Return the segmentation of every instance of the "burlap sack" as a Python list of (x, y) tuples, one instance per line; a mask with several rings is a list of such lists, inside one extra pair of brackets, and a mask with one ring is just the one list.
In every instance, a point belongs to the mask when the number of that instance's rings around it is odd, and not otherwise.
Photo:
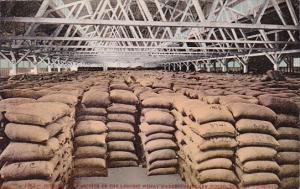
[(35, 103), (26, 103), (9, 108), (5, 114), (6, 119), (11, 122), (27, 124), (40, 125), (44, 126), (53, 122), (62, 117), (70, 112), (70, 108), (65, 104), (56, 102), (37, 102)]
[(279, 138), (285, 139), (283, 138), (290, 139), (299, 139), (300, 137), (300, 130), (299, 128), (287, 127), (281, 127), (277, 130), (279, 134)]
[(240, 178), (241, 182), (240, 184), (244, 186), (262, 185), (269, 184), (275, 184), (279, 185), (280, 184), (280, 180), (276, 174), (272, 173), (256, 173), (248, 174), (244, 173), (246, 174), (242, 174)]
[(109, 132), (107, 136), (107, 141), (132, 141), (136, 138), (135, 137), (134, 133), (130, 132)]
[(300, 168), (298, 164), (285, 164), (280, 166), (280, 171), (278, 176), (281, 178), (292, 177), (299, 177), (300, 175)]
[(277, 141), (279, 142), (279, 146), (278, 151), (289, 151), (300, 152), (300, 141), (298, 140), (282, 139)]
[(112, 102), (116, 103), (127, 104), (134, 105), (138, 104), (138, 99), (134, 93), (130, 91), (122, 90), (114, 90), (110, 91), (110, 98)]
[(260, 133), (272, 135), (272, 136), (277, 137), (278, 135), (278, 133), (276, 129), (271, 122), (259, 120), (249, 119), (239, 119), (241, 120), (237, 121), (235, 125), (239, 133)]
[(90, 167), (86, 168), (75, 168), (73, 172), (74, 177), (106, 177), (108, 173), (107, 174), (107, 169), (105, 168), (93, 168)]
[(274, 112), (270, 109), (266, 107), (254, 104), (240, 103), (231, 103), (233, 104), (228, 104), (227, 106), (232, 113), (235, 119), (238, 119), (236, 120), (243, 118), (253, 119), (269, 121), (273, 123), (275, 123), (274, 122), (276, 118), (276, 113)]
[(244, 147), (237, 149), (236, 154), (236, 155), (241, 163), (243, 163), (247, 161), (264, 160), (274, 160), (276, 156), (277, 152), (275, 149), (267, 147)]
[(104, 147), (90, 146), (87, 146), (83, 147), (78, 147), (75, 152), (75, 154), (74, 154), (76, 158), (104, 158), (106, 157), (106, 153), (107, 149)]
[(191, 109), (191, 115), (196, 122), (200, 124), (202, 124), (215, 121), (223, 121), (227, 122), (234, 123), (234, 120), (232, 115), (228, 109), (224, 106), (215, 104), (211, 105), (208, 105), (196, 106), (192, 108)]
[(173, 116), (170, 113), (161, 111), (150, 111), (145, 114), (145, 122), (147, 122), (149, 124), (155, 124), (168, 125), (173, 126), (175, 124), (175, 120)]
[(146, 156), (147, 162), (151, 163), (150, 164), (155, 161), (164, 160), (172, 159), (176, 159), (176, 152), (172, 149), (164, 149), (160, 150), (157, 150), (150, 153), (147, 153)]
[(90, 90), (83, 94), (82, 102), (81, 103), (85, 105), (87, 107), (108, 107), (110, 103), (109, 94), (100, 90)]
[(235, 129), (232, 124), (228, 122), (218, 121), (216, 122), (211, 122), (204, 124), (200, 125), (196, 123), (194, 123), (189, 125), (193, 131), (199, 135), (204, 138), (219, 137), (235, 137), (236, 135), (237, 134)]
[(148, 172), (147, 174), (148, 176), (157, 175), (163, 175), (176, 174), (177, 172), (177, 168), (175, 167), (170, 167), (166, 168), (160, 168), (154, 169)]
[(172, 106), (172, 100), (168, 98), (164, 98), (164, 97), (159, 96), (157, 97), (151, 97), (146, 99), (142, 101), (142, 106), (145, 108), (159, 108), (170, 109)]
[(173, 133), (175, 130), (175, 128), (170, 126), (163, 125), (153, 124), (150, 125), (144, 122), (140, 125), (140, 129), (146, 136), (157, 133)]
[(72, 95), (66, 94), (49, 94), (51, 95), (46, 95), (38, 99), (38, 101), (43, 102), (59, 102), (69, 105), (70, 107), (74, 107), (77, 103), (78, 101), (77, 97)]
[(282, 98), (277, 97), (268, 95), (262, 95), (258, 97), (259, 101), (259, 103), (270, 108), (276, 112), (277, 113), (290, 114), (298, 116), (299, 114), (299, 110), (296, 104), (297, 103), (295, 103), (288, 99)]
[(171, 111), (169, 109), (157, 108), (143, 108), (141, 112), (141, 115), (144, 116), (147, 112), (152, 111), (154, 111), (167, 112), (167, 113)]
[(95, 108), (93, 107), (87, 108), (83, 106), (84, 107), (80, 107), (78, 111), (78, 115), (86, 115), (101, 116), (106, 116), (107, 114), (107, 112), (105, 108)]
[(204, 170), (213, 169), (231, 169), (233, 165), (232, 161), (230, 159), (224, 158), (215, 158), (207, 160), (200, 162), (202, 163), (193, 163), (194, 167), (193, 168), (198, 171), (200, 172)]
[(171, 82), (163, 81), (164, 82), (157, 80), (155, 82), (154, 80), (152, 87), (155, 88), (162, 88), (171, 89), (173, 85)]
[(88, 135), (75, 137), (75, 144), (80, 147), (83, 146), (96, 146), (105, 147), (106, 145), (106, 138), (107, 134), (94, 134), (92, 135)]
[(37, 142), (37, 143), (46, 141), (50, 138), (49, 133), (45, 128), (39, 126), (20, 124), (10, 123), (5, 126), (5, 133), (6, 135), (10, 140), (18, 142), (18, 141), (23, 142)]
[(115, 161), (113, 160), (118, 161), (127, 161), (129, 160), (138, 161), (138, 157), (136, 156), (137, 155), (131, 152), (121, 151), (113, 151), (109, 153), (109, 160), (112, 161), (110, 160)]
[(11, 142), (0, 155), (0, 160), (4, 162), (7, 161), (11, 162), (20, 161), (25, 161), (44, 160), (48, 160), (55, 156), (55, 152), (59, 150), (59, 141), (55, 138), (51, 138), (47, 143), (46, 145), (38, 144), (25, 143)]
[(276, 161), (280, 164), (299, 164), (300, 160), (300, 152), (278, 152), (276, 159)]
[(276, 121), (275, 120), (275, 125), (278, 127), (296, 127), (297, 129), (297, 124), (299, 121), (299, 117), (294, 115), (282, 114), (277, 114)]
[(120, 113), (135, 114), (137, 111), (136, 107), (132, 105), (123, 104), (113, 103), (115, 104), (112, 104), (112, 106), (108, 107), (107, 110), (109, 113)]
[(52, 137), (59, 133), (59, 132), (63, 130), (63, 128), (70, 128), (75, 124), (75, 120), (67, 116), (65, 116), (59, 119), (55, 122), (50, 124), (45, 127), (48, 132), (50, 137)]
[(209, 150), (222, 149), (232, 149), (236, 147), (238, 145), (235, 139), (227, 137), (215, 137), (217, 138), (212, 138), (208, 140), (205, 140), (202, 144), (198, 145), (199, 149), (203, 151)]
[(7, 181), (2, 184), (1, 189), (22, 189), (20, 188), (33, 189), (38, 188), (40, 186), (44, 187), (42, 188), (45, 189), (53, 189), (53, 184), (51, 182), (44, 180), (36, 179), (32, 179), (30, 180), (25, 180), (11, 181)]
[(280, 166), (274, 161), (263, 160), (253, 161), (248, 161), (243, 164), (241, 164), (237, 159), (237, 163), (242, 170), (243, 172), (248, 173), (265, 172), (269, 172), (273, 173), (278, 174), (280, 170)]
[(131, 89), (128, 85), (127, 87), (127, 84), (123, 83), (114, 83), (116, 84), (112, 84), (109, 86), (110, 90), (115, 90), (116, 89), (123, 90), (132, 91), (132, 87)]
[(112, 132), (110, 131), (123, 132), (132, 132), (133, 134), (134, 130), (134, 126), (132, 124), (119, 122), (108, 122), (106, 125), (109, 131)]
[(147, 162), (147, 170), (149, 171), (160, 168), (176, 167), (177, 167), (178, 163), (178, 160), (176, 159), (169, 159), (165, 160), (161, 160), (155, 161), (150, 164), (151, 163)]
[(132, 141), (111, 141), (107, 143), (109, 151), (125, 151), (134, 152), (135, 150), (135, 149), (134, 145)]
[[(233, 95), (229, 95), (227, 96), (221, 96), (219, 100), (219, 103), (223, 105), (226, 105), (232, 103), (247, 103), (258, 104), (258, 100), (257, 99), (252, 97), (253, 98), (249, 98), (249, 95), (248, 97), (243, 95), (237, 96)], [(241, 97), (246, 97), (244, 98)]]
[(146, 144), (145, 143), (144, 149), (149, 152), (152, 152), (157, 150), (166, 149), (176, 149), (177, 147), (176, 143), (174, 141), (167, 139), (159, 139), (150, 141)]
[(77, 121), (90, 121), (88, 120), (97, 121), (106, 122), (107, 120), (108, 119), (104, 116), (100, 116), (88, 115), (82, 115), (77, 117)]
[(129, 160), (122, 161), (118, 161), (114, 160), (115, 161), (110, 161), (108, 162), (108, 166), (109, 168), (122, 167), (137, 167), (138, 165), (139, 164), (135, 161)]
[(101, 134), (107, 131), (107, 127), (106, 126), (103, 122), (99, 121), (80, 121), (77, 125), (74, 132), (75, 136), (80, 136), (94, 134)]
[(4, 166), (0, 171), (1, 177), (5, 180), (12, 180), (33, 179), (50, 179), (54, 171), (56, 165), (49, 161), (31, 161), (29, 162), (24, 162), (14, 163)]
[(130, 114), (108, 114), (107, 119), (109, 120), (107, 121), (114, 122), (122, 122), (132, 124), (134, 125), (136, 123), (135, 118), (135, 116)]
[(203, 152), (204, 151), (199, 151), (191, 150), (189, 154), (187, 155), (195, 162), (200, 163), (206, 160), (217, 158), (232, 158), (234, 154), (234, 151), (229, 149), (227, 150), (218, 149), (216, 150), (211, 150)]
[(21, 104), (28, 103), (32, 103), (36, 102), (36, 100), (31, 98), (13, 98), (9, 97), (9, 98), (1, 100), (0, 103), (0, 112), (4, 112), (10, 107), (14, 107)]
[(276, 149), (279, 145), (279, 144), (275, 138), (273, 136), (265, 134), (253, 133), (245, 133), (245, 134), (238, 135), (236, 139), (239, 144), (240, 147), (249, 146), (257, 146), (270, 147)]
[(86, 167), (95, 168), (106, 168), (106, 160), (101, 158), (79, 158), (74, 160), (74, 164), (75, 168), (88, 168)]
[(300, 178), (298, 177), (289, 177), (281, 179), (281, 181), (280, 188), (285, 189), (296, 189), (300, 187)]
[(160, 139), (168, 139), (173, 140), (174, 138), (173, 134), (165, 133), (157, 133), (146, 136), (142, 133), (139, 134), (143, 134), (145, 139), (143, 140), (145, 144), (149, 142), (150, 141)]
[(218, 181), (233, 183), (233, 184), (237, 184), (239, 181), (237, 177), (233, 171), (226, 169), (211, 169), (209, 170), (205, 170), (199, 173), (198, 173), (197, 177), (198, 179), (201, 183), (212, 182), (220, 182)]

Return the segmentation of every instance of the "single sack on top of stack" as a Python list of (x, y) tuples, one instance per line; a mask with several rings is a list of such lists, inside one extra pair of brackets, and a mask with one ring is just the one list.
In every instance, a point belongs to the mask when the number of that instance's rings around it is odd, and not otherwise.
[(278, 135), (279, 141), (278, 139), (279, 145), (277, 158), (277, 162), (280, 166), (279, 176), (281, 180), (281, 188), (284, 189), (295, 188), (299, 188), (299, 182), (300, 170), (299, 166), (300, 154), (300, 139), (299, 116), (299, 111), (296, 104), (288, 99), (265, 95), (261, 95), (263, 96), (259, 96), (260, 103), (270, 108), (277, 113), (276, 125), (279, 136)]
[[(147, 98), (142, 102), (142, 112), (143, 116), (141, 118), (140, 132), (139, 135), (140, 136), (147, 166), (148, 175), (152, 175), (173, 174), (177, 173), (177, 166), (178, 162), (176, 154), (177, 145), (174, 141), (175, 124), (175, 120), (170, 111), (172, 107), (172, 102), (168, 99), (161, 96), (157, 97), (153, 97)], [(147, 111), (144, 110), (147, 109)]]
[(236, 154), (236, 171), (240, 179), (240, 187), (255, 187), (278, 188), (280, 181), (278, 175), (280, 167), (275, 160), (279, 144), (276, 138), (278, 134), (273, 124), (276, 118), (276, 114), (270, 109), (266, 107), (254, 104), (240, 103), (227, 104), (230, 111), (231, 111), (236, 121), (235, 126), (239, 133), (236, 139), (239, 144)]
[(104, 122), (98, 121), (88, 120), (90, 121), (82, 121), (78, 122), (74, 130), (76, 148), (74, 156), (75, 156), (74, 165), (75, 170), (74, 171), (74, 177), (102, 177), (107, 176), (107, 168), (106, 164), (107, 150), (106, 138), (107, 134), (107, 128)]
[(17, 185), (25, 185), (31, 182), (35, 183), (53, 185), (53, 184), (66, 185), (68, 184), (64, 182), (69, 171), (62, 169), (61, 165), (67, 163), (71, 162), (72, 154), (65, 154), (67, 148), (72, 148), (72, 146), (64, 145), (70, 136), (71, 134), (71, 128), (75, 122), (68, 116), (70, 113), (70, 109), (66, 104), (54, 102), (37, 102), (33, 103), (26, 103), (6, 109), (5, 117), (9, 122), (6, 126), (5, 133), (11, 141), (9, 144), (1, 154), (0, 157), (1, 162), (5, 162), (5, 164), (0, 171), (1, 177), (4, 181), (2, 188), (10, 188)]
[(106, 83), (104, 83), (103, 86), (95, 86), (91, 87), (89, 91), (85, 92), (83, 95), (81, 103), (78, 108), (77, 113), (77, 120), (80, 121), (86, 121), (90, 120), (106, 122), (106, 118), (107, 114), (106, 108), (111, 104), (109, 97), (108, 88)]
[(115, 82), (110, 85), (110, 99), (112, 103), (110, 107), (107, 108), (108, 114), (108, 121), (107, 126), (109, 131), (108, 134), (108, 152), (109, 150), (108, 165), (110, 167), (119, 167), (138, 166), (138, 158), (136, 154), (135, 142), (136, 140), (136, 130), (135, 132), (136, 125), (137, 109), (138, 99), (132, 91), (132, 89), (122, 82)]
[(237, 144), (235, 139), (236, 131), (233, 125), (234, 121), (233, 116), (225, 106), (214, 104), (203, 104), (196, 106), (191, 106), (189, 110), (185, 110), (191, 113), (189, 114), (191, 115), (183, 117), (183, 125), (178, 125), (182, 130), (184, 134), (183, 141), (184, 145), (183, 150), (186, 156), (185, 160), (190, 168), (194, 177), (193, 186), (196, 187), (200, 187), (199, 185), (204, 187), (215, 188), (225, 187), (226, 188), (237, 188), (236, 186), (239, 182), (233, 168), (234, 168), (232, 160), (234, 156), (234, 151)]

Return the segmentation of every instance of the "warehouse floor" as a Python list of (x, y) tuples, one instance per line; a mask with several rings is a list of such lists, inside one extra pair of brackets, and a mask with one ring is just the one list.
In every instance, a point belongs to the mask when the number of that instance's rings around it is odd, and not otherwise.
[(109, 177), (101, 177), (79, 178), (74, 181), (75, 189), (116, 189), (163, 189), (163, 188), (170, 189), (174, 188), (179, 189), (185, 189), (185, 183), (183, 182), (178, 174), (172, 175), (146, 176), (146, 169), (141, 167), (126, 167), (122, 168), (112, 168), (108, 169), (109, 171)]

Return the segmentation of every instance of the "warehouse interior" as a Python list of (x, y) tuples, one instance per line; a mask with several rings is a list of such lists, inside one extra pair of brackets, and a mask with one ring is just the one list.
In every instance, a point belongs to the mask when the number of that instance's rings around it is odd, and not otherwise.
[(98, 189), (102, 188), (121, 189), (198, 189), (202, 188), (217, 189), (300, 189), (300, 53), (300, 0), (0, 0), (0, 189)]

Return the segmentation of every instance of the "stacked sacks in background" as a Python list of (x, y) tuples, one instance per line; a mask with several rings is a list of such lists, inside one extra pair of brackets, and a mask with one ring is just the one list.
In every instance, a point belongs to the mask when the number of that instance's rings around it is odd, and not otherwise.
[(108, 143), (109, 157), (108, 161), (109, 167), (117, 167), (138, 166), (138, 158), (136, 154), (136, 149), (135, 145), (136, 137), (136, 123), (138, 99), (129, 86), (123, 82), (119, 81), (113, 81), (110, 86), (110, 99), (112, 103), (110, 107), (107, 108), (108, 114), (108, 121), (107, 126), (109, 131), (108, 136)]
[(70, 168), (72, 164), (72, 154), (68, 153), (68, 148), (72, 148), (66, 140), (70, 140), (70, 131), (74, 124), (74, 120), (69, 117), (70, 109), (66, 104), (55, 102), (35, 102), (31, 103), (26, 103), (10, 107), (6, 110), (5, 117), (9, 122), (5, 128), (5, 133), (11, 141), (2, 153), (0, 157), (1, 162), (5, 163), (0, 172), (1, 177), (4, 181), (2, 188), (21, 188), (31, 184), (33, 186), (43, 186), (47, 188), (63, 186), (67, 186), (70, 173)]
[(180, 145), (181, 164), (181, 173), (189, 185), (193, 188), (201, 187), (218, 188), (222, 187), (227, 188), (235, 188), (239, 181), (234, 171), (234, 162), (233, 162), (235, 147), (238, 145), (235, 139), (236, 131), (233, 125), (234, 121), (233, 116), (225, 106), (214, 104), (205, 104), (204, 102), (197, 100), (187, 100), (179, 99), (174, 101), (174, 106), (176, 110), (173, 111), (177, 121), (176, 125), (178, 129), (176, 135), (177, 141)]
[(157, 93), (172, 92), (173, 83), (171, 82), (169, 78), (164, 78), (164, 80), (155, 80), (152, 85), (153, 91)]
[(106, 122), (107, 113), (106, 109), (110, 103), (108, 89), (108, 82), (104, 82), (100, 86), (99, 82), (96, 86), (91, 87), (87, 92), (83, 94), (82, 100), (77, 110), (77, 122), (74, 133), (75, 137), (75, 145), (76, 147), (74, 155), (75, 156), (74, 165), (74, 177), (102, 177), (107, 176), (107, 166), (106, 162), (107, 154), (107, 128), (105, 124)]
[(103, 82), (103, 84), (91, 87), (88, 91), (83, 94), (82, 100), (77, 110), (77, 121), (87, 121), (89, 120), (106, 122), (107, 113), (106, 109), (110, 104), (108, 89), (108, 82)]
[(275, 159), (277, 154), (277, 149), (279, 145), (278, 141), (276, 139), (278, 133), (273, 124), (276, 118), (276, 114), (270, 109), (266, 107), (255, 104), (241, 103), (232, 103), (227, 105), (229, 109), (232, 113), (236, 121), (235, 127), (240, 134), (235, 138), (239, 144), (236, 154), (236, 171), (240, 179), (240, 188), (249, 187), (254, 188), (258, 187), (273, 188), (278, 188), (280, 181), (278, 176), (280, 168)]
[(143, 158), (146, 162), (147, 172), (148, 170), (148, 175), (152, 175), (173, 174), (177, 173), (177, 165), (178, 163), (176, 153), (177, 146), (174, 140), (175, 124), (175, 120), (170, 111), (172, 107), (172, 102), (169, 98), (160, 96), (153, 97), (147, 98), (142, 101), (142, 110), (141, 123), (139, 127), (140, 131), (139, 135), (141, 139), (144, 157)]
[(299, 168), (300, 152), (300, 142), (299, 115), (299, 111), (296, 104), (288, 99), (285, 99), (268, 95), (259, 96), (259, 103), (270, 108), (277, 113), (276, 125), (279, 136), (278, 137), (279, 146), (278, 150), (277, 161), (280, 166), (280, 171), (279, 176), (281, 180), (281, 189), (295, 188), (299, 188), (299, 177), (300, 172)]

